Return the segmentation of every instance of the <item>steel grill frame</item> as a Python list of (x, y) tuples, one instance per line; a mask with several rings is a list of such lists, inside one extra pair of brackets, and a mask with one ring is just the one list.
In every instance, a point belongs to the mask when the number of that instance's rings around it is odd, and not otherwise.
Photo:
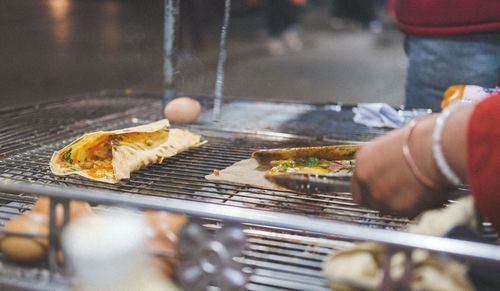
[[(131, 179), (115, 185), (89, 181), (77, 176), (55, 177), (50, 173), (48, 162), (53, 152), (85, 133), (98, 130), (121, 128), (143, 123), (160, 118), (159, 101), (139, 96), (127, 97), (118, 101), (113, 98), (121, 94), (113, 94), (99, 97), (91, 96), (85, 100), (73, 99), (38, 106), (0, 112), (0, 177), (38, 184), (56, 184), (64, 192), (64, 186), (76, 186), (97, 190), (108, 190), (119, 192), (124, 196), (153, 196), (245, 208), (291, 213), (384, 229), (399, 229), (407, 224), (408, 220), (395, 217), (381, 216), (375, 211), (358, 207), (347, 193), (312, 195), (306, 196), (291, 192), (269, 190), (226, 183), (204, 181), (204, 176), (216, 169), (222, 169), (242, 159), (248, 158), (253, 150), (275, 147), (324, 144), (326, 141), (316, 141), (314, 137), (285, 138), (278, 134), (266, 135), (192, 127), (208, 139), (208, 144), (165, 160), (161, 165), (153, 165), (132, 174)], [(330, 290), (321, 272), (321, 262), (332, 250), (347, 247), (352, 243), (338, 237), (319, 236), (313, 233), (294, 231), (266, 226), (246, 224), (245, 231), (249, 238), (243, 256), (236, 259), (246, 266), (244, 270), (249, 276), (248, 290)], [(21, 195), (9, 193), (0, 193), (0, 225), (4, 225), (7, 220), (21, 211), (28, 210), (37, 198), (32, 195)], [(3, 282), (1, 273), (6, 270), (33, 282), (47, 279), (47, 271), (43, 266), (37, 270), (31, 269), (20, 271), (0, 257), (0, 262), (4, 263), (0, 270), (0, 287)], [(206, 227), (214, 229), (219, 225), (207, 223)], [(368, 132), (368, 137), (379, 132)], [(354, 132), (354, 137), (360, 133)]]
[[(132, 175), (132, 179), (123, 186), (117, 186), (87, 181), (78, 177), (56, 178), (51, 175), (47, 165), (52, 152), (73, 140), (84, 133), (98, 130), (124, 127), (133, 125), (133, 118), (153, 119), (159, 117), (156, 111), (157, 103), (147, 99), (120, 100), (126, 104), (135, 108), (124, 111), (124, 106), (116, 106), (118, 102), (108, 99), (91, 100), (57, 103), (33, 109), (24, 109), (20, 112), (13, 111), (0, 116), (0, 176), (13, 178), (23, 181), (36, 181), (40, 183), (58, 183), (72, 186), (77, 185), (94, 188), (115, 190), (136, 194), (150, 194), (176, 195), (178, 199), (191, 200), (233, 205), (238, 204), (242, 207), (260, 208), (269, 209), (267, 204), (275, 202), (280, 203), (287, 197), (295, 196), (288, 205), (303, 206), (308, 204), (316, 206), (304, 210), (304, 214), (315, 215), (324, 208), (352, 211), (354, 216), (363, 212), (358, 210), (347, 195), (337, 195), (329, 204), (328, 199), (333, 199), (328, 195), (319, 195), (313, 198), (290, 193), (243, 187), (224, 183), (206, 183), (203, 177), (216, 168), (221, 169), (249, 156), (252, 151), (263, 147), (281, 147), (283, 142), (241, 140), (229, 135), (224, 138), (210, 136), (208, 144), (199, 149), (195, 149), (167, 160), (161, 165), (153, 165)], [(326, 281), (321, 274), (321, 255), (312, 260), (300, 252), (318, 247), (302, 243), (305, 239), (311, 243), (319, 239), (313, 236), (307, 237), (297, 234), (289, 241), (290, 232), (269, 230), (256, 233), (251, 229), (246, 231), (249, 236), (249, 245), (240, 261), (248, 267), (246, 271), (250, 277), (249, 290), (259, 290), (263, 287), (281, 289), (299, 290), (308, 287), (318, 290), (328, 290)], [(32, 196), (21, 196), (5, 193), (0, 196), (0, 201), (19, 202), (21, 207), (5, 205), (0, 210), (0, 224), (4, 225), (7, 218), (29, 208), (36, 198)], [(194, 198), (193, 184), (198, 190), (206, 184), (218, 185), (201, 192)], [(331, 248), (321, 247), (323, 256), (330, 252)], [(156, 189), (148, 192), (149, 184), (155, 185)], [(102, 113), (98, 106), (105, 106), (106, 115)], [(203, 169), (195, 168), (193, 164), (199, 165), (202, 161)], [(298, 258), (293, 264), (289, 264), (290, 258)], [(276, 210), (287, 211), (286, 207), (277, 207)], [(244, 188), (245, 192), (241, 194), (236, 193)], [(297, 140), (295, 145), (305, 142)], [(365, 213), (376, 213), (367, 209)], [(387, 226), (383, 221), (379, 227)], [(75, 114), (80, 109), (83, 113)], [(345, 215), (344, 220), (350, 217)]]
[[(243, 270), (249, 275), (248, 290), (260, 290), (264, 286), (284, 289), (297, 290), (302, 290), (306, 283), (312, 286), (310, 290), (326, 290), (326, 280), (322, 277), (321, 268), (321, 263), (324, 256), (330, 253), (331, 249), (344, 247), (349, 245), (349, 243), (334, 240), (320, 239), (314, 236), (282, 230), (268, 229), (261, 226), (247, 225), (245, 231), (248, 236), (247, 248), (243, 252), (244, 256), (236, 259), (247, 267)], [(46, 287), (36, 290), (54, 290), (58, 288), (65, 289), (69, 283), (61, 277), (53, 278), (44, 265), (34, 268), (23, 268), (10, 263), (0, 254), (0, 260), (3, 264), (0, 268), (0, 286), (13, 286), (22, 287), (23, 284), (27, 286), (36, 283)], [(30, 209), (32, 205), (37, 199), (33, 196), (22, 196), (11, 194), (2, 193), (2, 199), (21, 204), (19, 205), (3, 205), (0, 209), (0, 225), (4, 225), (10, 218)], [(215, 224), (207, 224), (206, 227), (210, 229), (216, 229), (221, 225)], [(21, 280), (20, 285), (7, 276), (7, 274)], [(323, 254), (314, 257), (310, 257), (311, 253)], [(290, 258), (296, 259), (293, 263), (289, 262)], [(286, 280), (282, 278), (286, 275)]]
[(347, 222), (356, 222), (374, 227), (389, 228), (399, 228), (407, 223), (407, 219), (379, 216), (376, 211), (362, 208), (353, 203), (348, 194), (337, 194), (305, 195), (291, 192), (277, 191), (226, 183), (204, 181), (204, 176), (209, 174), (215, 169), (222, 169), (238, 161), (249, 157), (252, 151), (264, 147), (276, 147), (283, 143), (271, 142), (212, 138), (208, 136), (209, 132), (202, 132), (203, 137), (208, 137), (208, 144), (165, 160), (163, 164), (150, 166), (132, 174), (131, 179), (115, 185), (91, 181), (77, 176), (57, 177), (51, 174), (48, 165), (50, 157), (54, 151), (62, 147), (65, 142), (32, 150), (23, 154), (18, 154), (0, 161), (0, 177), (23, 181), (28, 181), (49, 184), (63, 184), (71, 186), (82, 186), (91, 188), (113, 190), (133, 194), (149, 195), (220, 204), (258, 209), (271, 210), (317, 216)]
[[(342, 241), (319, 239), (315, 236), (292, 232), (288, 230), (279, 230), (266, 228), (262, 226), (246, 225), (245, 232), (248, 236), (247, 247), (243, 252), (244, 256), (235, 259), (245, 266), (244, 272), (249, 275), (248, 290), (260, 290), (265, 286), (270, 289), (283, 290), (300, 290), (309, 285), (314, 290), (329, 290), (326, 286), (327, 282), (323, 277), (321, 271), (321, 264), (324, 256), (330, 253), (333, 247), (344, 247), (350, 244)], [(10, 263), (0, 254), (0, 286), (14, 286), (19, 287), (42, 283), (42, 288), (35, 290), (55, 290), (59, 288), (64, 291), (69, 283), (58, 274), (55, 279), (44, 264), (35, 268), (23, 268)], [(8, 198), (10, 202), (16, 202), (22, 205), (3, 205), (0, 209), (0, 225), (4, 225), (7, 220), (29, 209), (36, 200), (35, 196), (21, 196), (10, 194), (1, 197)], [(220, 228), (219, 224), (206, 223), (206, 228), (215, 229)], [(7, 274), (21, 280), (19, 285), (7, 276)]]

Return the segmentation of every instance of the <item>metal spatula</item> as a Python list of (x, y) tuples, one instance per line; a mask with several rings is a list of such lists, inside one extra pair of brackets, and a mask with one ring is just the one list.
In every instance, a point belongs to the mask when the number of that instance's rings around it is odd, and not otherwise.
[(350, 192), (351, 186), (351, 174), (328, 175), (296, 173), (281, 173), (279, 174), (266, 174), (266, 178), (272, 182), (282, 187), (295, 191), (309, 194), (343, 192)]

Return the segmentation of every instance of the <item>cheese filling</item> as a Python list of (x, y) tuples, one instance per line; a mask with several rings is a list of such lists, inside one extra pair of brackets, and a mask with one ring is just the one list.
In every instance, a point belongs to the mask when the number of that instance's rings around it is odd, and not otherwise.
[(82, 146), (78, 146), (79, 144), (75, 144), (60, 155), (60, 159), (66, 164), (71, 171), (83, 171), (89, 176), (98, 179), (105, 178), (109, 180), (114, 179), (114, 174), (112, 162), (113, 158), (113, 150), (119, 147), (141, 148), (152, 149), (167, 141), (168, 135), (168, 128), (157, 132), (135, 133), (126, 133), (118, 135), (104, 135), (94, 140), (90, 145)]
[(322, 174), (345, 173), (352, 173), (354, 166), (354, 160), (333, 160), (335, 161), (322, 160), (316, 157), (312, 156), (304, 159), (291, 160), (283, 160), (271, 161), (271, 165), (272, 167), (269, 171), (270, 174), (285, 173), (313, 173)]

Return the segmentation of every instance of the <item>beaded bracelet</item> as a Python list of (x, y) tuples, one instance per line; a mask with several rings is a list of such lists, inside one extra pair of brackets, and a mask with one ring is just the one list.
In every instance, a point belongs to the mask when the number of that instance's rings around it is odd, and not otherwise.
[(409, 143), (412, 133), (415, 128), (417, 124), (417, 120), (412, 120), (409, 124), (407, 134), (406, 132), (405, 140), (402, 151), (405, 159), (411, 171), (418, 181), (422, 184), (431, 189), (436, 190), (440, 190), (439, 184), (432, 179), (424, 175), (420, 170), (416, 164), (410, 152)]
[(442, 137), (445, 125), (450, 115), (457, 109), (463, 105), (457, 102), (445, 108), (441, 114), (437, 118), (432, 137), (432, 142), (433, 156), (436, 163), (440, 171), (453, 186), (459, 186), (462, 182), (456, 173), (452, 170), (447, 161), (444, 155), (442, 147)]

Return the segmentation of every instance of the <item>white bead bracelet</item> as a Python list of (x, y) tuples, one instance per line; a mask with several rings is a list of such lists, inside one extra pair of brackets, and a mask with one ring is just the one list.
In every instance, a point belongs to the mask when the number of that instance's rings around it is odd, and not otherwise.
[(440, 171), (452, 185), (458, 186), (463, 183), (458, 176), (451, 168), (445, 158), (442, 147), (442, 137), (445, 125), (450, 115), (460, 107), (463, 105), (458, 102), (445, 108), (441, 114), (437, 118), (432, 137), (432, 142), (433, 156), (436, 163)]

